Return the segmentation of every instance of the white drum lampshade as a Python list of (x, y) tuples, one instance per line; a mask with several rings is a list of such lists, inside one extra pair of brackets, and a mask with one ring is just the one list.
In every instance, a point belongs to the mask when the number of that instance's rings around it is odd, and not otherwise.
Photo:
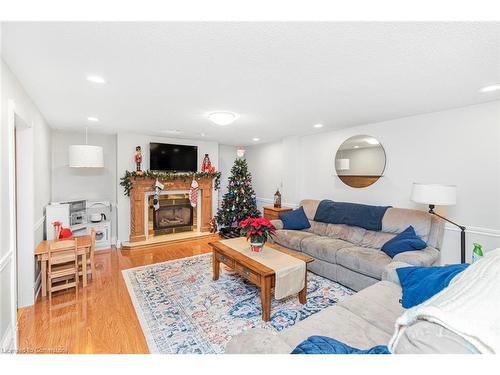
[(69, 166), (73, 168), (100, 168), (104, 167), (103, 156), (103, 148), (99, 146), (85, 145), (70, 145), (69, 148)]
[(440, 206), (455, 205), (457, 196), (456, 191), (457, 189), (455, 185), (424, 184), (418, 183), (414, 183), (412, 189), (411, 200), (417, 203), (421, 203), (426, 204)]

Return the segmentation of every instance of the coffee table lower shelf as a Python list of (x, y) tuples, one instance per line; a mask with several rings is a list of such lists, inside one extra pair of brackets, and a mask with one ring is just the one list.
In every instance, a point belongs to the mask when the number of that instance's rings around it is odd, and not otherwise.
[[(272, 289), (275, 285), (275, 272), (269, 268), (225, 245), (218, 241), (209, 244), (212, 246), (213, 281), (219, 280), (221, 262), (261, 289), (262, 320), (269, 321), (271, 314), (271, 307)], [(304, 261), (306, 264), (312, 262), (314, 259), (305, 255), (293, 253), (278, 245), (273, 244), (271, 245), (265, 245), (271, 247), (276, 250), (281, 251)], [(307, 268), (306, 266), (305, 282), (304, 287), (298, 294), (299, 301), (302, 305), (306, 303), (307, 283)]]

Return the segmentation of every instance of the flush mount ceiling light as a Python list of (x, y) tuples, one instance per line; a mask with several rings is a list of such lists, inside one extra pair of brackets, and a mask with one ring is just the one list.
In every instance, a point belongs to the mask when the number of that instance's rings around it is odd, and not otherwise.
[(234, 122), (238, 117), (238, 115), (234, 113), (230, 112), (219, 111), (217, 112), (213, 112), (209, 114), (208, 113), (208, 118), (217, 125), (224, 126), (228, 125)]
[(103, 159), (103, 148), (99, 146), (88, 145), (88, 128), (86, 128), (85, 133), (85, 145), (69, 145), (69, 167), (74, 168), (101, 168), (104, 166)]
[(495, 91), (500, 90), (500, 84), (494, 84), (492, 85), (486, 86), (480, 89), (480, 92), (491, 92)]
[(88, 75), (86, 79), (90, 82), (100, 84), (105, 84), (106, 82), (106, 81), (103, 77), (96, 75)]
[(314, 128), (322, 128), (324, 125), (320, 123), (313, 125)]
[(89, 116), (91, 117), (87, 117), (87, 120), (91, 122), (99, 122), (99, 119), (96, 117), (95, 117)]
[(175, 129), (169, 129), (162, 131), (163, 133), (170, 134), (178, 134), (183, 133), (179, 130)]
[(255, 137), (251, 139), (255, 142), (257, 142), (261, 139), (257, 137)]

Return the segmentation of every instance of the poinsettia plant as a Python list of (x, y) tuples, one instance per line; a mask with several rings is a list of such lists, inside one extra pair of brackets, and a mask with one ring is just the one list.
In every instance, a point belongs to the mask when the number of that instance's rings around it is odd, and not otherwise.
[(252, 243), (259, 243), (263, 244), (267, 241), (269, 237), (275, 234), (276, 229), (273, 225), (268, 219), (262, 217), (256, 218), (252, 218), (250, 217), (240, 222), (241, 234), (247, 238)]

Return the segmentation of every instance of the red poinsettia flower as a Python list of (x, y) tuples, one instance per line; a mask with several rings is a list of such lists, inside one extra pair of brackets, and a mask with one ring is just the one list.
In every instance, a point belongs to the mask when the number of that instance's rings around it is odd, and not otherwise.
[(241, 234), (253, 242), (259, 242), (263, 243), (267, 241), (268, 237), (276, 232), (276, 229), (271, 222), (267, 219), (262, 217), (254, 218), (250, 217), (240, 222)]

